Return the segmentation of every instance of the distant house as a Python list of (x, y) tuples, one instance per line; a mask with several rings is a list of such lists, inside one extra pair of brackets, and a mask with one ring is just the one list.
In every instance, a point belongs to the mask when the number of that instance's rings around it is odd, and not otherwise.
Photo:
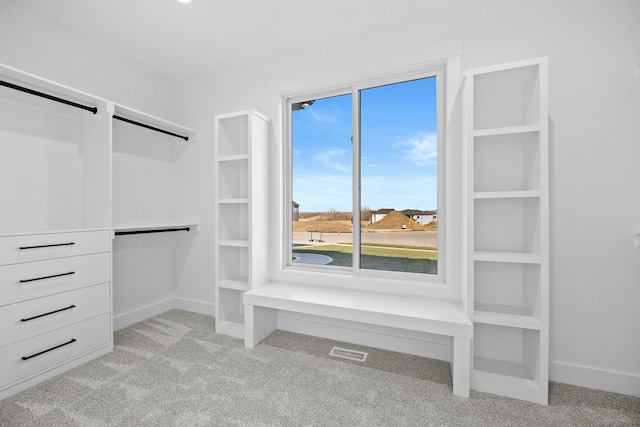
[[(404, 215), (411, 219), (418, 224), (425, 225), (437, 221), (437, 211), (428, 210), (428, 211), (415, 210), (411, 209), (408, 209), (401, 211)], [(371, 224), (375, 223), (383, 219), (386, 215), (395, 210), (391, 208), (384, 208), (371, 212)]]
[(403, 215), (404, 214), (415, 222), (421, 225), (425, 225), (437, 221), (437, 211), (430, 210), (426, 211), (407, 209), (402, 211)]
[(300, 205), (294, 201), (292, 201), (292, 220), (294, 221), (298, 221), (299, 219), (299, 207)]
[(372, 224), (377, 222), (384, 218), (388, 213), (394, 211), (394, 209), (390, 208), (385, 208), (374, 211), (371, 212), (371, 218), (370, 223)]

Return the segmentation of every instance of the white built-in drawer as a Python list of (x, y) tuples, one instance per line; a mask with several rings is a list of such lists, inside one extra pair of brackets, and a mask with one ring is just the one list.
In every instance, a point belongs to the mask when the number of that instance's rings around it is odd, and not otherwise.
[(5, 305), (97, 284), (110, 282), (110, 256), (108, 252), (96, 254), (9, 265), (0, 266), (0, 306)]
[(4, 265), (65, 257), (109, 251), (110, 243), (109, 230), (99, 230), (97, 231), (16, 235), (0, 236), (0, 265)]
[(111, 319), (110, 314), (104, 314), (66, 327), (60, 328), (32, 338), (14, 343), (0, 348), (0, 388), (67, 361), (111, 342)]
[(75, 290), (4, 306), (0, 308), (0, 327), (2, 331), (0, 338), (0, 347), (84, 320), (110, 311), (110, 283), (104, 283)]

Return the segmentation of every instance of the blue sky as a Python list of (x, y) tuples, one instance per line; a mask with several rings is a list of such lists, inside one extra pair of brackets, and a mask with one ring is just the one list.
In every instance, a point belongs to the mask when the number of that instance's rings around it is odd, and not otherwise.
[[(436, 105), (436, 78), (429, 78), (368, 89), (361, 91), (361, 205), (375, 210), (381, 208), (433, 210), (437, 208)], [(325, 212), (331, 209), (342, 211), (351, 211), (352, 201), (352, 111), (351, 93), (330, 98), (318, 99), (310, 107), (292, 112), (293, 134), (293, 200), (300, 204), (301, 212)]]

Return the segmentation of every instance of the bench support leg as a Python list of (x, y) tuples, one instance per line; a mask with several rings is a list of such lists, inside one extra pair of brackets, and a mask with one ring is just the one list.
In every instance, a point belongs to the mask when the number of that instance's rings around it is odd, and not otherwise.
[(453, 352), (451, 361), (451, 365), (453, 388), (453, 395), (464, 397), (469, 397), (471, 360), (471, 340), (467, 338), (453, 337)]
[(277, 325), (277, 310), (268, 308), (245, 304), (245, 346), (251, 348), (255, 347), (258, 344), (275, 330)]

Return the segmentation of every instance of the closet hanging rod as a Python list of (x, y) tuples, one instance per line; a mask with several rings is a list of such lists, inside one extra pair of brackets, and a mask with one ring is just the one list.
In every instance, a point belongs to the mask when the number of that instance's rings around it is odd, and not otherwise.
[(171, 228), (161, 229), (141, 230), (121, 231), (117, 231), (116, 230), (115, 235), (126, 235), (139, 234), (160, 233), (165, 232), (186, 231), (190, 231), (190, 227), (183, 227), (181, 228)]
[(74, 107), (92, 112), (93, 114), (97, 114), (98, 108), (84, 105), (48, 94), (14, 84), (4, 81), (0, 80), (0, 85), (26, 93), (44, 98)]
[(181, 135), (168, 131), (155, 127), (142, 123), (117, 115), (113, 115), (113, 118), (119, 120), (132, 124), (152, 130), (172, 136), (184, 139), (186, 141), (188, 141), (188, 136)]

